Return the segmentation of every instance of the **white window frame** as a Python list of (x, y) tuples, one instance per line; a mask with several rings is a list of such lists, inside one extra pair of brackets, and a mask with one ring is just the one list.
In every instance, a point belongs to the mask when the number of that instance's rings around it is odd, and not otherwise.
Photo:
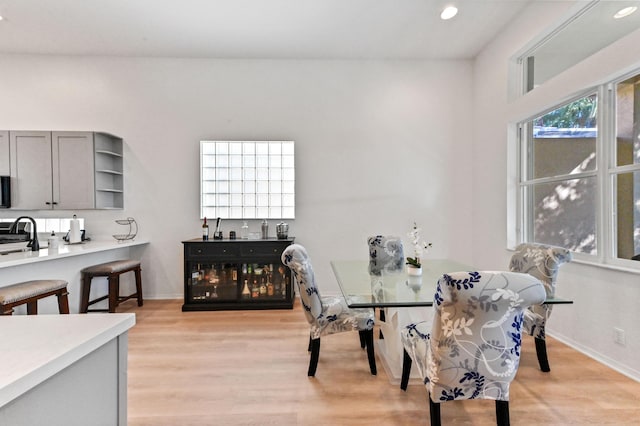
[(616, 166), (616, 84), (640, 74), (640, 67), (596, 87), (590, 87), (567, 99), (559, 99), (551, 106), (528, 117), (510, 126), (510, 141), (516, 141), (516, 150), (510, 150), (509, 158), (510, 164), (515, 164), (516, 168), (510, 167), (509, 179), (516, 183), (511, 187), (515, 194), (509, 197), (516, 204), (516, 208), (509, 207), (508, 247), (513, 248), (518, 244), (529, 240), (531, 234), (528, 228), (531, 222), (529, 218), (533, 208), (528, 202), (525, 195), (526, 189), (534, 184), (555, 181), (557, 177), (524, 180), (528, 158), (524, 155), (528, 147), (526, 134), (527, 127), (532, 120), (571, 102), (594, 93), (598, 96), (596, 151), (596, 171), (571, 175), (572, 179), (596, 175), (597, 180), (596, 209), (596, 226), (597, 254), (574, 253), (574, 261), (636, 272), (640, 271), (640, 262), (617, 257), (617, 233), (615, 176), (623, 173), (640, 172), (640, 164)]

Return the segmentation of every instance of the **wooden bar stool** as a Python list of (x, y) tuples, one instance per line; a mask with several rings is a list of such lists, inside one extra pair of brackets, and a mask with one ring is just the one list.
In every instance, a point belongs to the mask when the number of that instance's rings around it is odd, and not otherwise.
[(1, 315), (12, 315), (14, 307), (25, 304), (27, 305), (27, 315), (36, 315), (38, 312), (38, 300), (51, 296), (57, 295), (59, 312), (61, 314), (69, 314), (68, 296), (67, 287), (67, 281), (61, 280), (32, 280), (0, 288), (0, 303)]
[[(141, 274), (141, 261), (125, 259), (92, 266), (82, 269), (81, 273), (82, 279), (82, 293), (81, 298), (80, 313), (95, 312), (107, 312), (114, 313), (118, 305), (122, 302), (133, 298), (137, 298), (138, 307), (143, 305)], [(135, 272), (136, 292), (127, 296), (119, 296), (119, 285), (120, 275), (131, 271)], [(89, 300), (92, 280), (95, 277), (108, 277), (108, 294), (97, 298), (93, 300)], [(108, 309), (88, 309), (88, 306), (108, 298)]]

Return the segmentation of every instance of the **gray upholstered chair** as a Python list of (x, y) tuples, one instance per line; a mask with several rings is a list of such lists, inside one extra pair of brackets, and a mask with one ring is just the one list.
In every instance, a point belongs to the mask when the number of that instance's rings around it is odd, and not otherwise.
[[(509, 270), (516, 272), (527, 273), (539, 279), (543, 284), (548, 298), (554, 298), (556, 291), (556, 281), (560, 265), (572, 261), (571, 252), (564, 248), (534, 243), (525, 243), (518, 246), (510, 261)], [(546, 373), (550, 371), (546, 349), (545, 334), (545, 327), (552, 310), (552, 305), (546, 304), (539, 306), (531, 306), (525, 313), (523, 330), (530, 335), (534, 336), (537, 356), (541, 370)]]
[(359, 331), (361, 347), (366, 348), (368, 357), (370, 370), (372, 375), (377, 375), (373, 342), (374, 313), (372, 309), (349, 309), (343, 297), (321, 297), (316, 285), (314, 273), (309, 257), (305, 248), (298, 244), (292, 244), (286, 248), (282, 254), (282, 263), (290, 268), (298, 287), (300, 298), (306, 318), (311, 326), (309, 344), (309, 349), (311, 353), (308, 376), (315, 376), (320, 350), (320, 336), (347, 331)]
[[(368, 238), (369, 256), (369, 272), (372, 277), (372, 287), (376, 287), (376, 277), (382, 275), (383, 272), (388, 273), (393, 273), (402, 271), (404, 267), (404, 254), (402, 241), (399, 237), (391, 236), (376, 235)], [(384, 308), (380, 308), (379, 313), (380, 317), (380, 321), (385, 321), (386, 312)], [(379, 333), (379, 338), (384, 339), (381, 329)]]
[(532, 304), (543, 303), (546, 297), (544, 288), (540, 281), (530, 275), (512, 272), (457, 272), (443, 275), (438, 281), (434, 302), (434, 321), (407, 325), (401, 333), (404, 350), (404, 361), (401, 387), (406, 390), (412, 362), (416, 363), (429, 395), (431, 419), (431, 425), (440, 425), (440, 403), (453, 400), (474, 399), (488, 399), (496, 401), (497, 424), (509, 425), (509, 387), (516, 374), (519, 364), (521, 344), (521, 328), (525, 309)]
[(377, 235), (368, 238), (369, 254), (369, 273), (372, 275), (381, 275), (382, 272), (396, 272), (401, 271), (404, 267), (404, 259), (403, 244), (401, 239), (397, 237)]

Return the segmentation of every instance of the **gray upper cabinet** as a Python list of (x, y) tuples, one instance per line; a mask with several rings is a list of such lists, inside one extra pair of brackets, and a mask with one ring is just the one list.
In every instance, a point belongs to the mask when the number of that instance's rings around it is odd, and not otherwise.
[(95, 208), (95, 202), (93, 152), (93, 133), (87, 132), (52, 132), (52, 169), (53, 173), (52, 186), (53, 200), (54, 208), (63, 209), (90, 209)]
[(12, 208), (21, 209), (43, 209), (52, 208), (52, 166), (51, 143), (51, 132), (35, 131), (10, 132), (11, 175), (12, 193)]
[[(39, 210), (53, 209), (66, 210), (108, 208), (122, 208), (122, 187), (119, 188), (120, 203), (113, 202), (111, 197), (105, 202), (96, 185), (96, 145), (95, 140), (110, 139), (122, 140), (103, 133), (83, 132), (9, 131), (10, 170), (12, 179), (12, 209)], [(122, 178), (122, 157), (120, 148), (119, 162), (114, 166), (119, 174), (121, 184)]]
[(7, 131), (0, 131), (0, 176), (6, 176), (10, 175), (10, 169), (9, 132)]

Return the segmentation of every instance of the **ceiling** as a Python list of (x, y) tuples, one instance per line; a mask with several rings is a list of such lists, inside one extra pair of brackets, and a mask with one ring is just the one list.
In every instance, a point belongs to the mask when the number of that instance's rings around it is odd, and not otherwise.
[[(0, 0), (0, 53), (76, 55), (217, 58), (381, 59), (442, 59), (473, 58), (506, 25), (533, 0), (208, 0)], [(459, 7), (459, 14), (448, 22), (438, 18), (444, 6), (452, 3)]]

